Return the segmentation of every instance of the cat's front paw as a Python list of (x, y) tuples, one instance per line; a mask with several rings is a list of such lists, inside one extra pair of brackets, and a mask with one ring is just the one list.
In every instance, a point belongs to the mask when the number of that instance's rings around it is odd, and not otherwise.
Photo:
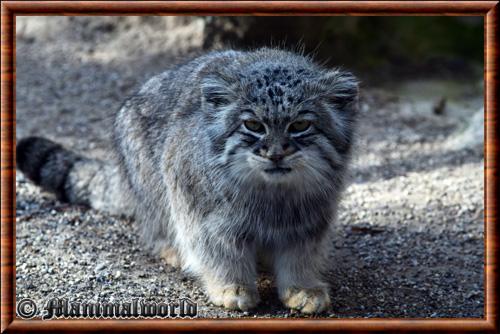
[(234, 286), (218, 287), (214, 287), (206, 288), (210, 299), (215, 305), (222, 306), (228, 309), (233, 310), (237, 310), (246, 311), (253, 308), (257, 305), (259, 301), (259, 297), (258, 293), (255, 289), (251, 289), (243, 286), (233, 285)]
[(282, 302), (289, 308), (298, 310), (303, 313), (308, 314), (319, 313), (327, 309), (330, 304), (330, 300), (327, 288), (323, 287), (311, 288), (302, 288), (290, 287), (285, 289), (281, 297)]

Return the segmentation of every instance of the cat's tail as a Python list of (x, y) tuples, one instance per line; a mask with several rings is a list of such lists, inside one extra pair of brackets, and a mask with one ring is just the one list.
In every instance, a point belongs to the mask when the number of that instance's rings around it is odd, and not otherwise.
[(38, 137), (27, 137), (18, 142), (16, 148), (16, 158), (17, 168), (23, 172), (26, 177), (45, 190), (54, 193), (60, 201), (89, 206), (93, 208), (115, 214), (131, 215), (129, 201), (126, 189), (121, 179), (117, 166), (105, 161), (88, 158), (71, 151), (56, 143), (47, 139)]

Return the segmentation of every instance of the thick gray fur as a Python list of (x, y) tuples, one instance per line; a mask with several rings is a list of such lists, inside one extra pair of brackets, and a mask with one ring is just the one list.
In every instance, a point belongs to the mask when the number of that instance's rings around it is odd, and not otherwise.
[[(321, 279), (329, 243), (330, 227), (334, 223), (351, 151), (357, 108), (358, 85), (356, 79), (349, 73), (336, 69), (326, 69), (314, 63), (309, 57), (286, 51), (264, 48), (252, 52), (226, 51), (209, 53), (151, 78), (138, 93), (127, 100), (117, 114), (114, 125), (114, 143), (118, 164), (94, 160), (79, 156), (43, 138), (26, 138), (17, 145), (18, 166), (27, 176), (46, 189), (55, 192), (59, 198), (74, 203), (87, 204), (97, 209), (134, 216), (141, 225), (143, 240), (154, 252), (163, 256), (170, 262), (199, 277), (212, 301), (228, 308), (245, 310), (258, 305), (256, 261), (263, 260), (275, 274), (280, 297), (287, 306), (309, 313), (324, 311), (329, 305), (328, 289)], [(305, 131), (292, 133), (288, 125), (304, 119), (310, 125)], [(258, 121), (263, 127), (258, 131), (249, 130), (244, 121)]]

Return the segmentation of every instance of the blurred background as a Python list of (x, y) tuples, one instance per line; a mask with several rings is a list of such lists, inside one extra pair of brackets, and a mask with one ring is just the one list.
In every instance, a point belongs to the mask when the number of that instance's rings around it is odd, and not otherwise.
[[(342, 66), (361, 78), (361, 89), (358, 134), (350, 181), (340, 208), (327, 279), (331, 287), (332, 310), (325, 317), (482, 317), (484, 313), (483, 272), (484, 251), (483, 58), (483, 18), (446, 16), (376, 17), (175, 17), (164, 16), (121, 17), (16, 16), (16, 137), (40, 134), (88, 156), (109, 159), (112, 115), (148, 78), (192, 57), (217, 49), (275, 46), (312, 54), (317, 61), (329, 67)], [(51, 296), (85, 300), (101, 300), (143, 298), (160, 301), (181, 296), (192, 298), (200, 306), (200, 316), (213, 317), (299, 317), (282, 307), (273, 288), (272, 278), (264, 277), (259, 284), (263, 302), (253, 315), (231, 312), (210, 305), (198, 283), (149, 255), (139, 243), (134, 223), (80, 207), (68, 206), (43, 192), (17, 172), (16, 178), (17, 298), (29, 297), (41, 305)]]
[(372, 84), (381, 83), (381, 79), (401, 79), (429, 77), (466, 78), (472, 76), (482, 76), (483, 52), (483, 17), (447, 17), (443, 16), (409, 17), (284, 17), (206, 18), (212, 31), (217, 32), (229, 22), (240, 30), (231, 29), (225, 34), (215, 33), (213, 37), (205, 40), (208, 46), (214, 42), (225, 46), (228, 42), (241, 47), (271, 45), (283, 45), (288, 48), (293, 48), (303, 44), (307, 53), (312, 52), (328, 64), (334, 66), (341, 65), (350, 68), (359, 74), (364, 81)]

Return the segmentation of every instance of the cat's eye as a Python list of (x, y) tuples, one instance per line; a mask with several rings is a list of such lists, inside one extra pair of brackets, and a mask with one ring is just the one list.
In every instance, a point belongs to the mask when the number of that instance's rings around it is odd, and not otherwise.
[(293, 123), (289, 125), (288, 131), (291, 133), (298, 133), (306, 131), (310, 126), (311, 124), (311, 122), (307, 120), (301, 120)]
[(257, 133), (263, 133), (265, 132), (265, 128), (263, 124), (257, 121), (253, 120), (247, 120), (245, 121), (244, 122), (244, 126), (250, 131)]

